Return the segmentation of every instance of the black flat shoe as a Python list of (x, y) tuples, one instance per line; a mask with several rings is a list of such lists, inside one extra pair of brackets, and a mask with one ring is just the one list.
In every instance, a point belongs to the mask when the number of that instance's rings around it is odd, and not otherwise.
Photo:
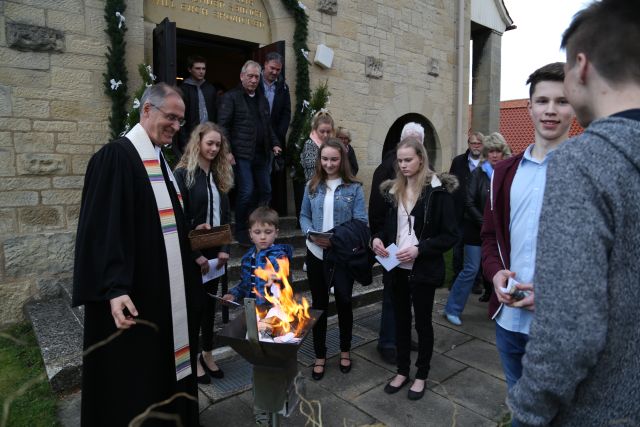
[(396, 393), (407, 384), (409, 383), (410, 379), (409, 377), (406, 377), (400, 385), (401, 386), (396, 387), (391, 385), (391, 382), (386, 385), (384, 389), (384, 392), (388, 394), (394, 394)]
[(213, 370), (209, 368), (206, 364), (202, 355), (201, 353), (199, 356), (199, 361), (201, 365), (207, 374), (211, 377), (218, 379), (220, 379), (224, 377), (224, 373), (221, 369)]
[(413, 390), (409, 389), (408, 394), (408, 399), (413, 401), (421, 399), (424, 395), (425, 394), (426, 384), (424, 389), (423, 387), (423, 390), (419, 392), (411, 391)]
[[(352, 366), (352, 362), (350, 358), (351, 357), (341, 357), (339, 363), (339, 367), (341, 372), (346, 374), (350, 372)], [(350, 362), (349, 365), (344, 365), (341, 363), (343, 360), (347, 360)]]
[[(321, 364), (316, 363), (312, 369), (312, 379), (316, 380), (317, 381), (321, 380), (323, 378), (325, 371), (325, 363)], [(320, 372), (316, 372), (315, 369), (317, 367), (322, 367), (322, 371)]]

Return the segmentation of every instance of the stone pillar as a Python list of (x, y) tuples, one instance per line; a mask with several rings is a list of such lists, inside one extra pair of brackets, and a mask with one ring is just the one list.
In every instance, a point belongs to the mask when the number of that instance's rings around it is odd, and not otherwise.
[(472, 92), (472, 124), (471, 129), (486, 134), (499, 131), (500, 99), (501, 61), (501, 35), (487, 28), (482, 28), (472, 32), (473, 49)]

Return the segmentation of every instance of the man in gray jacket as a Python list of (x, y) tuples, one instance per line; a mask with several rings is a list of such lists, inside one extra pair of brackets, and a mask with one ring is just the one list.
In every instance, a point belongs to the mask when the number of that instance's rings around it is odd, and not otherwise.
[(515, 420), (521, 425), (602, 426), (640, 426), (640, 220), (640, 43), (640, 2), (625, 0), (603, 0), (592, 4), (577, 14), (563, 36), (562, 43), (567, 55), (565, 93), (583, 126), (588, 126), (583, 134), (564, 143), (550, 162), (539, 229), (535, 280), (536, 284), (536, 312), (523, 361), (523, 375), (510, 392), (507, 402)]

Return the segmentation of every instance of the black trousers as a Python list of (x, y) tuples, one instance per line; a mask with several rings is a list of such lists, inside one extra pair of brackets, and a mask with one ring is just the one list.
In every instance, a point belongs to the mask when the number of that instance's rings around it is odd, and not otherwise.
[(408, 377), (410, 372), (410, 359), (412, 312), (411, 308), (412, 302), (415, 315), (415, 328), (418, 334), (418, 357), (415, 365), (418, 369), (416, 375), (416, 379), (427, 379), (433, 350), (434, 338), (432, 323), (432, 311), (434, 300), (435, 288), (421, 283), (408, 282), (410, 271), (396, 267), (394, 272), (393, 293), (396, 324), (397, 373)]
[[(202, 351), (207, 352), (213, 350), (213, 339), (214, 323), (216, 307), (216, 299), (206, 295), (203, 304), (200, 324), (202, 340), (201, 345)], [(208, 294), (217, 295), (219, 281), (218, 277), (204, 284), (204, 291)]]
[(312, 297), (312, 308), (325, 311), (313, 327), (313, 341), (316, 358), (326, 358), (326, 347), (327, 313), (329, 302), (329, 289), (333, 285), (337, 311), (340, 335), (340, 348), (342, 352), (350, 351), (351, 346), (353, 322), (352, 299), (352, 293), (354, 280), (343, 270), (321, 260), (307, 250), (306, 262), (307, 266), (307, 274)]

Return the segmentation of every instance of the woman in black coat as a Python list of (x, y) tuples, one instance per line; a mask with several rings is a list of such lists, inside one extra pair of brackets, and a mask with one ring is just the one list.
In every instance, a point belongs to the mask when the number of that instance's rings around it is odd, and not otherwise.
[(437, 174), (429, 169), (427, 154), (423, 144), (411, 137), (403, 140), (397, 146), (396, 178), (383, 182), (380, 188), (384, 195), (391, 203), (383, 230), (373, 235), (372, 248), (377, 256), (386, 257), (390, 255), (387, 248), (394, 242), (398, 248), (396, 257), (400, 264), (389, 272), (393, 293), (396, 324), (397, 374), (391, 382), (386, 385), (384, 391), (390, 394), (395, 393), (410, 381), (410, 353), (412, 314), (411, 309), (412, 302), (415, 315), (415, 327), (418, 334), (418, 357), (416, 363), (417, 371), (415, 379), (408, 392), (408, 399), (415, 400), (422, 398), (424, 394), (433, 350), (433, 331), (431, 319), (435, 290), (444, 281), (445, 269), (443, 254), (456, 243), (457, 237), (454, 203), (451, 193), (458, 187), (457, 178), (448, 174)]
[[(220, 127), (210, 121), (199, 125), (193, 130), (183, 155), (174, 172), (183, 200), (185, 215), (191, 229), (195, 229), (197, 225), (205, 223), (212, 227), (230, 223), (230, 211), (228, 193), (233, 185), (233, 173), (228, 159), (229, 145)], [(215, 299), (203, 294), (203, 305), (200, 325), (202, 334), (202, 354), (198, 356), (197, 379), (199, 383), (210, 383), (210, 377), (223, 378), (223, 372), (216, 364), (212, 356), (213, 344), (213, 332), (215, 312)], [(217, 260), (216, 268), (221, 268), (228, 262), (230, 250), (229, 245), (193, 252), (193, 258), (200, 268), (201, 274), (208, 274), (210, 267), (209, 260)], [(203, 291), (209, 294), (217, 294), (219, 279), (213, 279), (203, 284)]]

